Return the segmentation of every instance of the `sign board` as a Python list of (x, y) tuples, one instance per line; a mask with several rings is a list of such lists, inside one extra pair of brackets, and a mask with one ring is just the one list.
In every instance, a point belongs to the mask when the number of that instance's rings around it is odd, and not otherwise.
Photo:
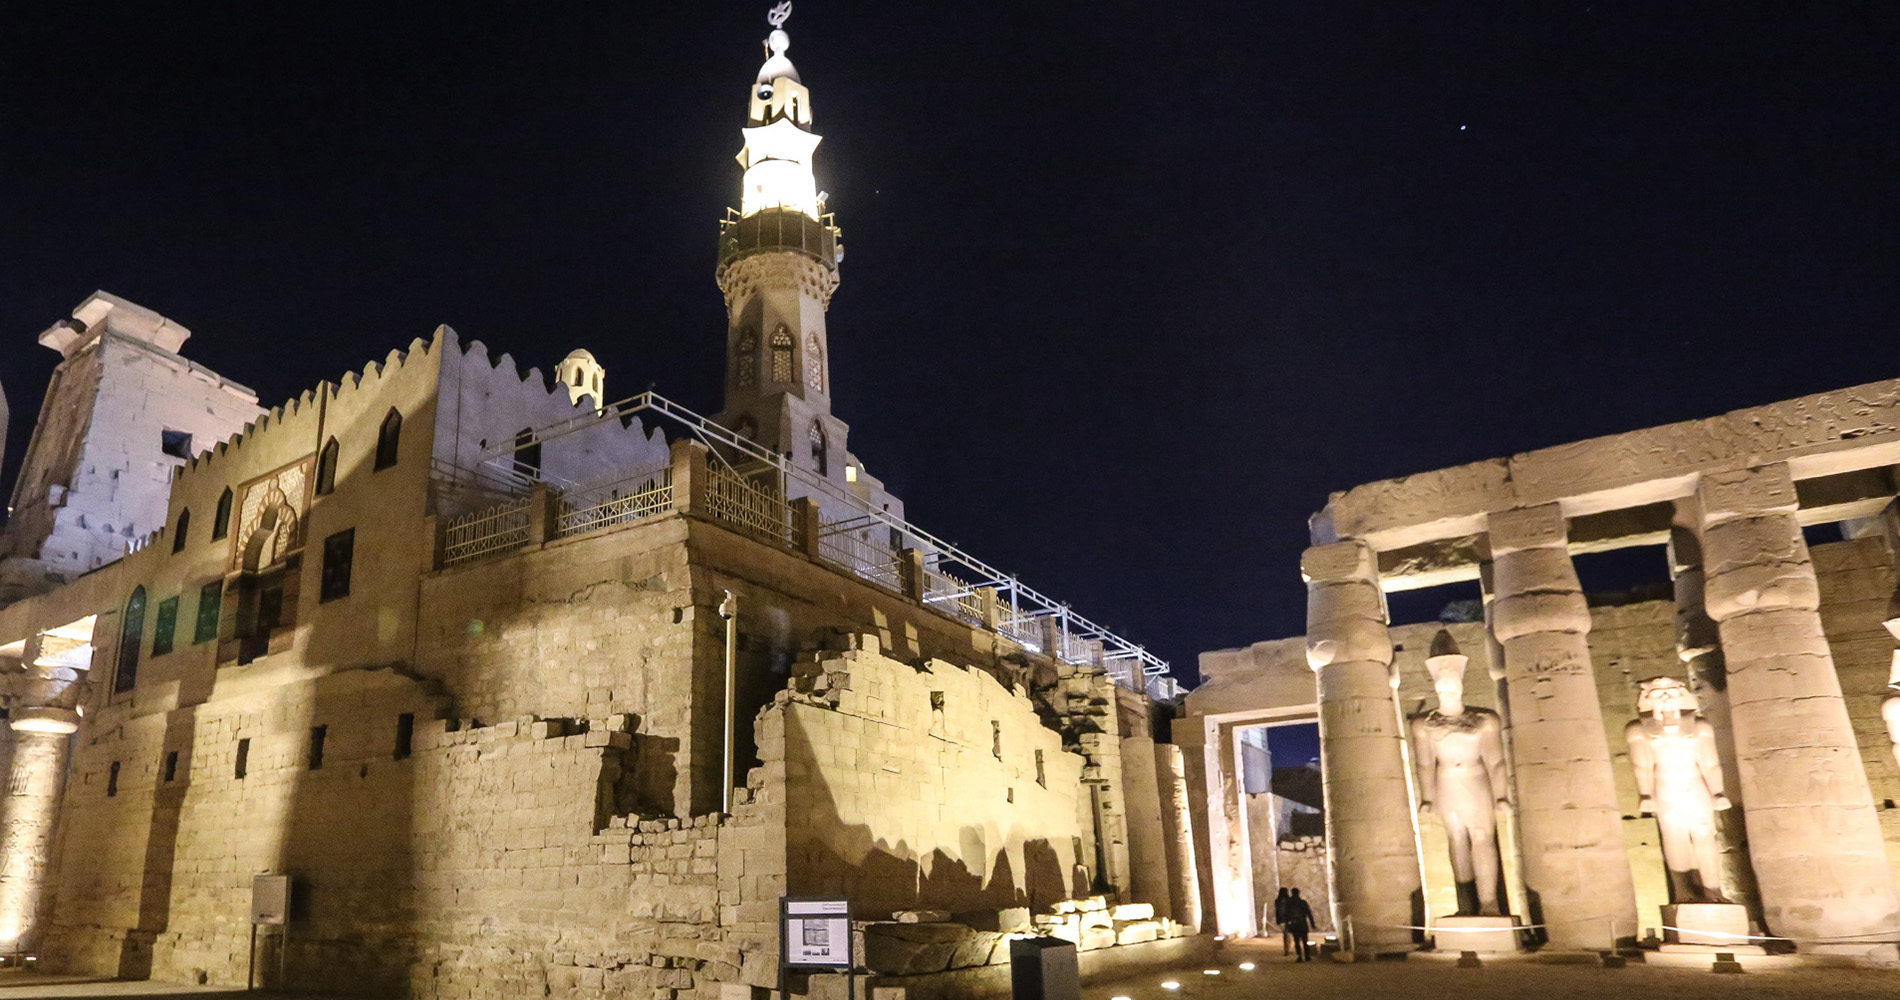
[(781, 966), (788, 968), (824, 968), (850, 970), (854, 966), (849, 901), (845, 899), (787, 898), (781, 900), (782, 943)]
[(290, 877), (286, 875), (256, 875), (253, 882), (250, 922), (254, 925), (286, 925), (290, 899)]

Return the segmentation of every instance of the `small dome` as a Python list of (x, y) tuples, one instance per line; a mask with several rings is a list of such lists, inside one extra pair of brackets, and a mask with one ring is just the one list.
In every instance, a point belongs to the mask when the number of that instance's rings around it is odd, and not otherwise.
[(802, 83), (794, 66), (785, 54), (790, 42), (788, 34), (781, 29), (775, 29), (771, 33), (766, 42), (770, 55), (761, 67), (755, 83), (763, 85), (777, 79), (786, 78)]

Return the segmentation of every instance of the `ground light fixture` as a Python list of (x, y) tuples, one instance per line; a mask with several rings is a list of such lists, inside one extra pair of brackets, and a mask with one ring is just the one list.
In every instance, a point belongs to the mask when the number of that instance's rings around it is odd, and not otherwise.
[(1170, 991), (1175, 991), (1180, 989), (1181, 985), (1178, 981), (1168, 980), (1160, 984), (1162, 989)]
[(1217, 969), (1203, 969), (1203, 974), (1207, 976), (1217, 976), (1221, 974), (1221, 970)]
[(1237, 967), (1243, 971), (1253, 971), (1256, 967), (1255, 963), (1251, 962), (1243, 962)]

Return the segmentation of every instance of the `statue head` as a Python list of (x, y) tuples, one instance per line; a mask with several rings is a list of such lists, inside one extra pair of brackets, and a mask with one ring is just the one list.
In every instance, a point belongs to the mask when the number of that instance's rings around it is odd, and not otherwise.
[(1426, 663), (1439, 699), (1441, 712), (1448, 706), (1455, 705), (1462, 711), (1463, 700), (1463, 679), (1470, 658), (1462, 654), (1448, 630), (1441, 629), (1434, 638)]
[(1694, 714), (1699, 708), (1699, 702), (1695, 694), (1683, 680), (1674, 677), (1662, 676), (1640, 681), (1637, 708), (1639, 714), (1661, 716)]

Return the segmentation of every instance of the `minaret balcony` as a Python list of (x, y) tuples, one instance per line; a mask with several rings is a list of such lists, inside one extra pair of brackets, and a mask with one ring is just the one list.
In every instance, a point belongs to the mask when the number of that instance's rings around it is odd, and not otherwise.
[(722, 267), (740, 258), (761, 252), (788, 250), (804, 253), (834, 271), (842, 257), (841, 232), (829, 212), (817, 220), (796, 209), (767, 208), (745, 217), (729, 209), (727, 218), (721, 222), (719, 261)]

